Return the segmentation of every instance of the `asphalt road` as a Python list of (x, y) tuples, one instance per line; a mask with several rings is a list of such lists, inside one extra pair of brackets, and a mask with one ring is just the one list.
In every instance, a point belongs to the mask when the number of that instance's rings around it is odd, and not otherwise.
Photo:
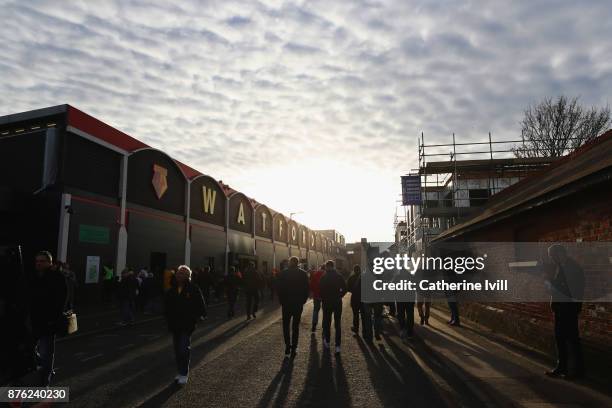
[(398, 407), (479, 406), (477, 402), (459, 378), (454, 378), (431, 352), (421, 347), (418, 341), (407, 343), (400, 340), (393, 326), (387, 322), (387, 334), (381, 341), (369, 346), (349, 331), (351, 316), (347, 295), (343, 316), (343, 343), (340, 357), (323, 352), (320, 327), (315, 335), (310, 334), (311, 302), (306, 304), (302, 319), (298, 353), (294, 360), (284, 361), (280, 311), (276, 303), (267, 301), (255, 320), (245, 321), (243, 310), (232, 320), (225, 318), (225, 304), (212, 307), (209, 312), (209, 319), (198, 327), (192, 338), (192, 357), (189, 383), (184, 387), (174, 386), (173, 381), (176, 371), (171, 342), (162, 319), (100, 334), (71, 339), (58, 343), (56, 353), (57, 375), (53, 384), (70, 386), (71, 406), (106, 407), (160, 406), (237, 407), (299, 406), (308, 407)]

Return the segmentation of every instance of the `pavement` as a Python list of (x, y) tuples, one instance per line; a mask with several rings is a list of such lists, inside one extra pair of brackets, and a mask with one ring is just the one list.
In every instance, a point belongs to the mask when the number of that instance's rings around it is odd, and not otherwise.
[(208, 319), (197, 328), (192, 338), (192, 356), (189, 383), (182, 388), (173, 384), (176, 372), (171, 341), (162, 319), (155, 317), (127, 327), (110, 326), (105, 329), (65, 338), (57, 344), (55, 386), (70, 386), (70, 405), (78, 407), (190, 407), (406, 407), (450, 407), (517, 406), (534, 407), (563, 406), (595, 407), (612, 406), (612, 398), (585, 385), (547, 378), (543, 374), (546, 366), (514, 348), (483, 334), (477, 326), (468, 323), (459, 328), (446, 326), (444, 313), (432, 309), (431, 327), (416, 326), (414, 340), (404, 341), (399, 338), (395, 318), (385, 319), (385, 336), (370, 346), (350, 332), (351, 314), (347, 296), (344, 303), (342, 352), (339, 356), (323, 351), (320, 327), (314, 335), (310, 334), (311, 302), (306, 303), (302, 318), (298, 354), (293, 360), (284, 361), (280, 311), (276, 302), (266, 301), (254, 320), (246, 321), (241, 307), (233, 320), (226, 317), (225, 303), (211, 306)]
[(607, 389), (607, 393), (596, 390), (591, 384), (547, 377), (543, 374), (552, 366), (521, 344), (492, 334), (485, 328), (469, 321), (463, 321), (461, 327), (447, 326), (448, 315), (436, 309), (432, 309), (431, 326), (416, 326), (415, 331), (418, 341), (445, 364), (451, 372), (461, 377), (472, 393), (476, 395), (482, 406), (495, 407), (558, 407), (612, 407), (612, 389)]

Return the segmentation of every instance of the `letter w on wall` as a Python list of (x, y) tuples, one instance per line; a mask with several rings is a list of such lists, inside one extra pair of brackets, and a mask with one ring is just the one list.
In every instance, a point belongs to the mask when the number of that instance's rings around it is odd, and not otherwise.
[(203, 211), (212, 215), (214, 214), (215, 203), (216, 197), (216, 190), (202, 186), (203, 207)]

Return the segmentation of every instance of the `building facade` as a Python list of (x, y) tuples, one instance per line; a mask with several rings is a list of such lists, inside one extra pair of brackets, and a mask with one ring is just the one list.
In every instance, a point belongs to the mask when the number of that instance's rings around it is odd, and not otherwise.
[(0, 183), (0, 216), (3, 227), (0, 239), (5, 244), (22, 244), (27, 260), (39, 249), (49, 249), (60, 261), (68, 261), (77, 275), (83, 297), (98, 290), (102, 266), (107, 265), (119, 271), (126, 267), (147, 268), (159, 277), (163, 269), (185, 263), (197, 267), (209, 265), (217, 274), (224, 274), (230, 264), (242, 267), (251, 260), (265, 273), (270, 273), (290, 256), (298, 256), (304, 264), (312, 265), (341, 256), (339, 249), (345, 243), (333, 242), (327, 235), (299, 224), (210, 176), (202, 173), (69, 105), (60, 105), (43, 109), (0, 117), (0, 169), (5, 175)]

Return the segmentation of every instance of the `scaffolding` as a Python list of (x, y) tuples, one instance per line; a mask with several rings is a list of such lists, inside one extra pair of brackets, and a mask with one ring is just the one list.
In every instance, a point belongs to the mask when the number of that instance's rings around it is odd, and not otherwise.
[[(496, 194), (527, 176), (547, 166), (557, 159), (546, 157), (522, 158), (515, 157), (515, 149), (518, 145), (523, 152), (530, 151), (525, 146), (524, 140), (494, 140), (489, 132), (487, 139), (458, 142), (456, 136), (452, 133), (452, 143), (440, 144), (426, 144), (423, 132), (418, 141), (418, 168), (411, 174), (420, 176), (421, 190), (421, 203), (404, 209), (405, 217), (396, 217), (394, 224), (396, 231), (403, 220), (406, 225), (406, 246), (412, 250), (423, 250), (431, 239), (450, 227), (479, 213), (483, 205)], [(431, 159), (443, 157), (449, 158), (443, 161)]]

